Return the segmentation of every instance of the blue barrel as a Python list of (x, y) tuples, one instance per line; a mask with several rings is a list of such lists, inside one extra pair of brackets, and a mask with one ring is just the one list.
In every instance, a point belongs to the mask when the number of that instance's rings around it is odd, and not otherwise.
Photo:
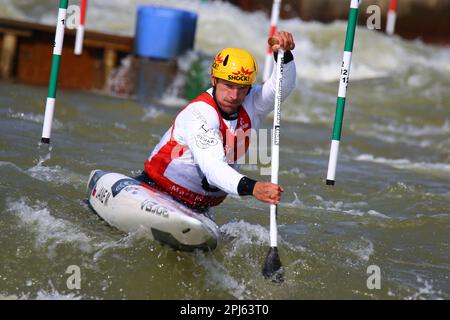
[(169, 60), (176, 58), (188, 50), (193, 48), (194, 44), (197, 19), (197, 14), (193, 12), (171, 8), (152, 6), (139, 6), (137, 12), (137, 17), (135, 37), (135, 52), (137, 56), (156, 59)]

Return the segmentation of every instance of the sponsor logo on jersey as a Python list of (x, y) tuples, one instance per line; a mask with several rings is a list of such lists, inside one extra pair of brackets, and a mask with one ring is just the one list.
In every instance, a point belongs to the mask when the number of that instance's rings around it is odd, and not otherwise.
[(195, 136), (197, 146), (202, 149), (208, 148), (214, 146), (218, 144), (218, 142), (217, 138), (209, 136), (205, 134), (199, 134)]

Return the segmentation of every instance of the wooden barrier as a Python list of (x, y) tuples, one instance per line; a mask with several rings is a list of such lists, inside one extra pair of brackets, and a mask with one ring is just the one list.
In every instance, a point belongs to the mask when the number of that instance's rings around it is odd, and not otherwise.
[[(50, 73), (50, 68), (54, 37), (54, 27), (40, 24), (8, 19), (0, 19), (0, 45), (1, 49), (0, 60), (0, 77), (5, 78), (13, 78), (22, 83), (47, 86)], [(128, 55), (133, 53), (133, 37), (119, 36), (90, 31), (86, 31), (83, 54), (78, 56), (73, 53), (76, 31), (66, 29), (58, 87), (62, 88), (91, 89), (103, 89), (110, 74), (117, 66), (121, 59)]]

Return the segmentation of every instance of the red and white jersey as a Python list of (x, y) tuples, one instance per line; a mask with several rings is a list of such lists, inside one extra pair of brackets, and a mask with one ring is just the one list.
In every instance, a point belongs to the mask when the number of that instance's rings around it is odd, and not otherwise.
[[(263, 85), (254, 85), (240, 107), (238, 117), (234, 120), (227, 120), (223, 118), (212, 96), (212, 88), (201, 94), (178, 113), (173, 124), (164, 135), (149, 157), (145, 164), (145, 171), (150, 178), (172, 195), (193, 205), (202, 206), (214, 206), (220, 204), (228, 194), (238, 195), (237, 187), (243, 175), (236, 171), (237, 165), (237, 160), (247, 152), (250, 142), (251, 132), (259, 128), (265, 116), (273, 110), (275, 94), (275, 71), (269, 80)], [(295, 86), (296, 75), (295, 68), (295, 63), (292, 61), (284, 65), (284, 72), (282, 92), (282, 100), (286, 98)]]

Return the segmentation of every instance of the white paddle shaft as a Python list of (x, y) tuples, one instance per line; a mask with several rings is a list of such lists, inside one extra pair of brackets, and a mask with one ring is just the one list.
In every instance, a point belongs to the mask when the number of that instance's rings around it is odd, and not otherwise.
[[(278, 184), (279, 158), (279, 151), (280, 129), (281, 107), (282, 80), (283, 72), (284, 56), (284, 52), (281, 48), (278, 51), (277, 63), (276, 76), (276, 89), (274, 107), (274, 113), (272, 145), (271, 174), (271, 182), (277, 184)], [(270, 204), (270, 239), (271, 247), (277, 247), (277, 205)]]

